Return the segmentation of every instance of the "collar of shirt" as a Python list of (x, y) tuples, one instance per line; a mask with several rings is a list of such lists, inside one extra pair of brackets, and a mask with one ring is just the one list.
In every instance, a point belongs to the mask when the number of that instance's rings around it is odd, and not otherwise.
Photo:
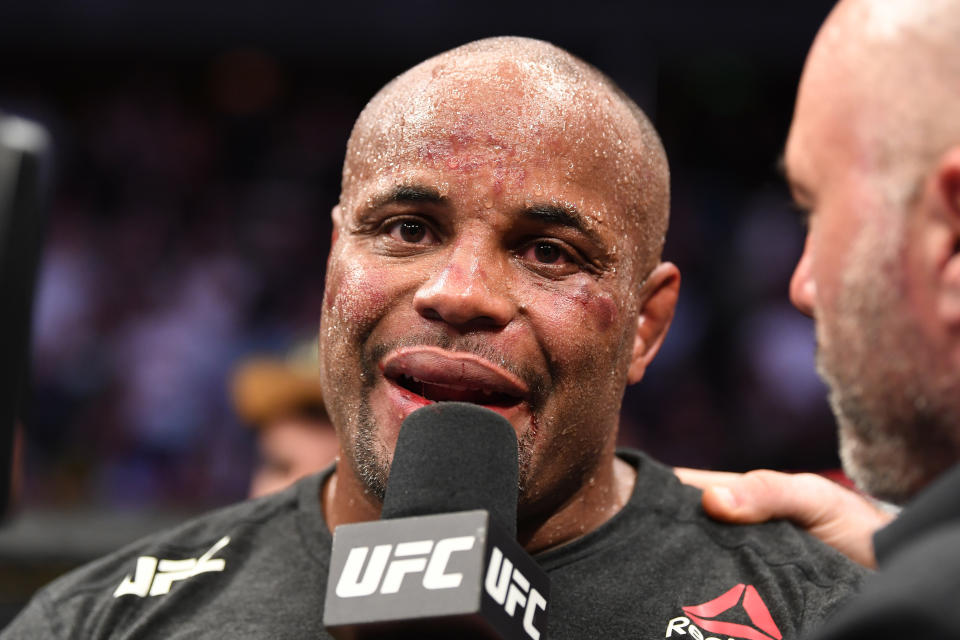
[(960, 521), (960, 463), (941, 476), (907, 505), (900, 515), (886, 527), (878, 531), (874, 537), (874, 545), (878, 564), (882, 565), (902, 547), (946, 524)]

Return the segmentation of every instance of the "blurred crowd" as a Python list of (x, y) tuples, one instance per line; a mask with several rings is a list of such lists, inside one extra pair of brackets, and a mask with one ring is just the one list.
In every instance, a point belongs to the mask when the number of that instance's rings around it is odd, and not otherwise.
[[(285, 64), (261, 52), (241, 48), (182, 69), (171, 63), (58, 76), (0, 86), (0, 106), (46, 122), (57, 142), (57, 185), (36, 299), (31, 398), (26, 416), (25, 504), (208, 507), (245, 497), (257, 454), (254, 439), (231, 403), (227, 383), (236, 365), (252, 354), (282, 354), (300, 339), (317, 333), (330, 228), (329, 213), (339, 193), (339, 172), (349, 128), (372, 89), (341, 83), (325, 87), (314, 70)], [(686, 135), (670, 122), (690, 120), (683, 92), (669, 83), (690, 75), (683, 69), (661, 72), (656, 104), (638, 95), (662, 130), (673, 166), (675, 206), (665, 256), (679, 265), (684, 278), (679, 312), (664, 348), (642, 384), (627, 391), (621, 439), (670, 463), (736, 469), (764, 465), (818, 470), (836, 465), (829, 414), (813, 366), (812, 324), (787, 306), (785, 288), (804, 233), (774, 173), (776, 148), (751, 146), (747, 130), (741, 149), (728, 148), (729, 157), (707, 156), (710, 141)], [(783, 131), (788, 112), (760, 128)], [(751, 120), (748, 113), (728, 115), (732, 128)], [(746, 169), (736, 158), (753, 157)], [(777, 79), (797, 71), (785, 66)], [(787, 106), (793, 94), (777, 96)]]
[(228, 401), (225, 382), (232, 365), (249, 352), (283, 350), (296, 338), (315, 333), (322, 296), (325, 254), (329, 239), (328, 213), (337, 196), (336, 172), (353, 112), (333, 103), (285, 102), (280, 71), (270, 59), (251, 52), (235, 52), (212, 62), (204, 87), (189, 94), (156, 74), (130, 86), (114, 85), (90, 91), (63, 113), (53, 104), (39, 105), (52, 123), (57, 142), (58, 183), (38, 287), (34, 322), (33, 395), (27, 418), (27, 501), (51, 502), (92, 501), (114, 505), (164, 503), (199, 505), (223, 502), (242, 495), (253, 456), (249, 435), (242, 431)]

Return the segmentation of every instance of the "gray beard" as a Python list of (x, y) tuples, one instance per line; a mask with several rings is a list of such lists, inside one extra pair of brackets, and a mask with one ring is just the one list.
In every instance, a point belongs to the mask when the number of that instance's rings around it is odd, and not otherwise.
[(818, 351), (818, 371), (830, 389), (829, 402), (838, 421), (841, 459), (845, 470), (861, 489), (876, 497), (902, 505), (929, 482), (960, 459), (960, 373), (944, 366), (944, 357), (923, 333), (906, 301), (900, 249), (891, 239), (904, 237), (901, 229), (864, 229), (851, 250), (835, 313), (817, 317)]
[[(882, 410), (864, 406), (859, 399), (843, 390), (842, 383), (824, 376), (831, 388), (830, 403), (838, 423), (840, 456), (844, 469), (860, 489), (880, 499), (897, 504), (904, 504), (934, 478), (957, 461), (955, 446), (940, 427), (945, 423), (935, 415), (919, 412), (907, 419), (900, 418), (895, 410), (885, 415), (879, 415)], [(912, 394), (899, 390), (902, 396), (896, 400), (887, 395), (882, 401), (889, 405), (909, 405)]]

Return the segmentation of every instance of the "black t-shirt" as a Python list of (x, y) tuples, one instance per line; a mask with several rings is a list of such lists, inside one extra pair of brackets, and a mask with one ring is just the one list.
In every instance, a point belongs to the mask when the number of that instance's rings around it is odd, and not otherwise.
[[(832, 550), (784, 522), (754, 526), (725, 526), (709, 520), (699, 508), (699, 492), (678, 482), (670, 469), (637, 452), (622, 451), (619, 455), (638, 469), (637, 481), (629, 503), (605, 525), (575, 541), (535, 556), (552, 580), (547, 638), (652, 638), (776, 640), (795, 637), (816, 626), (858, 587), (864, 572)], [(331, 539), (318, 498), (328, 471), (306, 479), (284, 492), (222, 509), (168, 531), (159, 533), (66, 575), (42, 590), (1, 635), (4, 640), (48, 638), (104, 639), (174, 638), (326, 638), (322, 620)]]
[(810, 637), (819, 640), (836, 640), (921, 638), (925, 640), (954, 639), (960, 637), (960, 497), (960, 463), (927, 488), (908, 505), (896, 520), (875, 535), (874, 543), (880, 572), (865, 583), (862, 593), (840, 611), (828, 625)]

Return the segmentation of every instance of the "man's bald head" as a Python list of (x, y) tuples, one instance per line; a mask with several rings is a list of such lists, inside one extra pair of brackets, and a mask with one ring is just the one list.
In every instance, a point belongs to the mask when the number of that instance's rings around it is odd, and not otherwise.
[[(623, 248), (637, 252), (637, 268), (644, 274), (659, 261), (668, 222), (669, 198), (669, 169), (661, 141), (646, 116), (609, 78), (587, 63), (546, 42), (518, 37), (499, 37), (472, 42), (429, 59), (391, 81), (370, 101), (358, 120), (351, 135), (344, 168), (342, 206), (349, 206), (356, 182), (371, 179), (399, 182), (410, 162), (385, 166), (384, 156), (410, 156), (408, 145), (415, 144), (419, 162), (444, 161), (480, 129), (489, 139), (490, 158), (475, 158), (476, 162), (495, 161), (498, 154), (527, 154), (528, 162), (538, 162), (562, 141), (589, 150), (589, 157), (606, 172), (610, 206), (631, 213), (638, 246)], [(567, 168), (571, 175), (580, 171), (583, 154), (579, 160), (571, 155)], [(504, 176), (504, 188), (509, 189), (511, 180), (524, 180), (522, 175)], [(427, 131), (435, 142), (425, 146), (422, 142)]]
[[(472, 43), (433, 58), (404, 73), (377, 94), (362, 113), (349, 140), (340, 202), (334, 210), (335, 236), (328, 265), (321, 333), (321, 381), (331, 392), (330, 413), (340, 438), (346, 481), (376, 510), (403, 419), (416, 406), (453, 399), (481, 404), (505, 414), (517, 432), (520, 457), (521, 517), (531, 529), (571, 502), (581, 492), (596, 493), (598, 503), (611, 497), (619, 410), (626, 385), (640, 380), (659, 348), (671, 320), (680, 283), (677, 268), (659, 259), (667, 224), (669, 174), (661, 143), (641, 111), (599, 71), (550, 44), (522, 38), (498, 38)], [(598, 518), (596, 509), (577, 517)]]
[[(825, 86), (815, 79), (826, 77), (838, 80), (856, 103), (859, 117), (851, 120), (850, 125), (866, 144), (869, 153), (860, 159), (875, 169), (877, 178), (883, 181), (886, 194), (901, 207), (915, 195), (922, 179), (943, 152), (960, 142), (960, 5), (954, 0), (847, 0), (838, 4), (819, 33), (810, 55), (800, 94), (822, 92)], [(824, 96), (809, 96), (810, 100), (824, 101)]]

